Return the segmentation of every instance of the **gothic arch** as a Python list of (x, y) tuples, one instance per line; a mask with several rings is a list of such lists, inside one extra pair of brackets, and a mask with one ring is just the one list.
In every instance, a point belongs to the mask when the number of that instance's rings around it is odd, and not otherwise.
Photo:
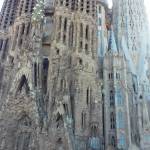
[(31, 78), (32, 80), (31, 74), (32, 76), (30, 69), (25, 67), (26, 68), (22, 68), (16, 75), (13, 83), (11, 87), (11, 90), (13, 93), (14, 89), (17, 89), (21, 79), (23, 75), (27, 78), (26, 79), (28, 82), (29, 89), (32, 89), (32, 85), (31, 82), (32, 84)]
[(22, 75), (21, 79), (20, 80), (19, 84), (17, 88), (17, 92), (16, 90), (17, 93), (22, 93), (20, 92), (24, 89), (22, 88), (25, 88), (25, 91), (27, 95), (30, 89), (28, 85), (28, 83), (27, 79), (25, 75)]

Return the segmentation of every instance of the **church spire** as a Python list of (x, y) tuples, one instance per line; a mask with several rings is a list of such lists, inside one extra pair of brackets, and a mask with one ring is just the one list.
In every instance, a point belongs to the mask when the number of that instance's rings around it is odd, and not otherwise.
[(111, 27), (110, 34), (108, 45), (108, 51), (111, 51), (113, 53), (117, 53), (118, 52), (115, 39), (114, 33), (112, 28)]

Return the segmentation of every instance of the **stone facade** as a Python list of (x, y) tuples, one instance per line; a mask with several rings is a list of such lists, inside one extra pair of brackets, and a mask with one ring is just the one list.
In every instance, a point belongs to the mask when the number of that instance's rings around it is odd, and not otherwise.
[[(0, 150), (106, 150), (128, 149), (132, 150), (136, 147), (150, 149), (148, 144), (144, 147), (149, 137), (149, 115), (145, 101), (148, 91), (141, 85), (137, 90), (137, 76), (133, 74), (130, 70), (124, 50), (126, 46), (123, 42), (120, 48), (116, 42), (115, 35), (111, 26), (111, 18), (110, 11), (107, 7), (107, 1), (93, 0), (37, 0), (39, 1), (31, 0), (9, 1), (6, 0), (2, 9), (1, 23), (0, 42), (0, 101)], [(12, 8), (9, 15), (6, 15), (9, 9), (10, 4)], [(147, 78), (147, 87), (149, 87), (149, 81)]]

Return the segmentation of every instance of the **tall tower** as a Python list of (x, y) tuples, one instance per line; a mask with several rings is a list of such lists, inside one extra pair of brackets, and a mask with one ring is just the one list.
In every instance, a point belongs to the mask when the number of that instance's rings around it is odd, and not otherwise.
[[(54, 136), (53, 141), (54, 146), (61, 146), (65, 149), (69, 149), (64, 144), (67, 137), (63, 138), (65, 129), (63, 125), (67, 117), (71, 121), (72, 129), (74, 136), (75, 145), (76, 149), (83, 150), (90, 149), (100, 149), (102, 141), (102, 110), (101, 101), (100, 80), (98, 79), (98, 75), (97, 68), (98, 70), (97, 59), (97, 41), (96, 36), (97, 32), (96, 7), (96, 0), (84, 0), (78, 1), (70, 0), (68, 1), (63, 0), (59, 1), (56, 1), (55, 14), (55, 33), (54, 40), (52, 44), (51, 55), (51, 65), (49, 86), (49, 90), (50, 104), (53, 105), (54, 110), (51, 109), (51, 113), (53, 120), (52, 118), (51, 131)], [(61, 145), (54, 144), (61, 139)], [(55, 123), (58, 126), (54, 126)], [(56, 132), (56, 127), (58, 129)], [(61, 111), (63, 107), (63, 111)]]
[(119, 1), (113, 0), (113, 24), (116, 41), (117, 43), (117, 47), (120, 48), (122, 38), (126, 38), (125, 39), (127, 46), (127, 51), (125, 51), (126, 55), (128, 53), (133, 61), (133, 63), (136, 73), (138, 73), (140, 69), (140, 63), (143, 63), (146, 54), (145, 41), (147, 40), (146, 35), (146, 22), (147, 24), (146, 17), (144, 4), (144, 0), (117, 0)]
[(16, 17), (13, 27), (11, 41), (10, 49), (13, 51), (16, 47), (17, 45), (17, 47), (21, 47), (24, 43), (25, 40), (29, 34), (31, 27), (31, 18), (33, 10), (33, 8), (35, 4), (35, 0), (21, 0), (18, 2), (17, 9)]
[(18, 2), (18, 0), (5, 0), (1, 11), (0, 18), (0, 29), (4, 29), (8, 28), (11, 24), (12, 25), (15, 19), (16, 13)]
[(126, 73), (126, 64), (125, 59), (123, 54), (117, 50), (117, 48), (115, 40), (113, 31), (110, 31), (110, 36), (109, 41), (108, 50), (105, 54), (104, 59), (104, 66), (103, 64), (104, 71), (103, 69), (104, 75), (104, 115), (105, 141), (106, 149), (110, 149), (114, 150), (119, 149), (129, 149), (130, 145), (131, 145), (130, 128), (130, 123), (129, 112), (128, 105), (129, 107), (128, 100), (127, 84), (126, 80), (127, 78)]

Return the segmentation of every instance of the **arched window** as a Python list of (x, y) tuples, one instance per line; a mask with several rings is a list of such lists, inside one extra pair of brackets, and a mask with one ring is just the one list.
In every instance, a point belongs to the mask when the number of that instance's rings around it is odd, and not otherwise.
[(110, 117), (110, 127), (111, 129), (115, 129), (115, 116), (113, 112), (111, 112)]

